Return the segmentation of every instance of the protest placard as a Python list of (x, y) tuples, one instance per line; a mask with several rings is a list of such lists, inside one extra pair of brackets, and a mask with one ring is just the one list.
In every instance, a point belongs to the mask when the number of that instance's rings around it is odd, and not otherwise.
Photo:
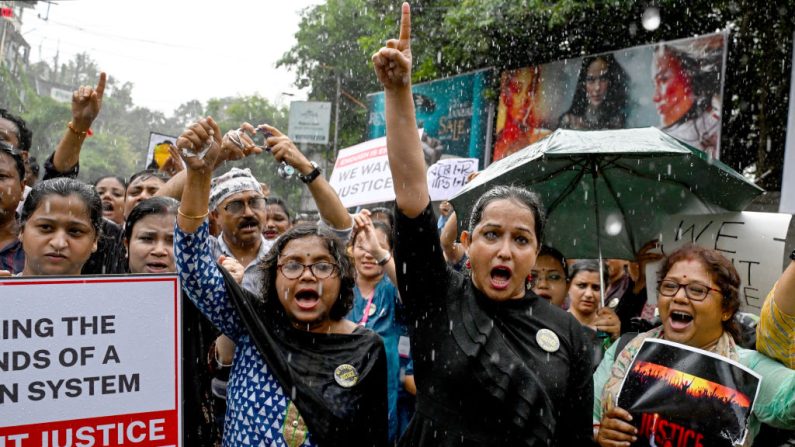
[(632, 446), (683, 446), (694, 447), (743, 445), (747, 432), (747, 427), (761, 378), (758, 374), (738, 363), (714, 353), (659, 339), (645, 339), (625, 376), (617, 400), (617, 405), (633, 415), (632, 424), (638, 429), (637, 440)]
[(168, 151), (168, 146), (176, 143), (177, 137), (158, 133), (156, 132), (150, 132), (147, 154), (145, 164), (145, 169), (160, 169), (170, 155)]
[(474, 158), (449, 158), (440, 160), (431, 166), (427, 172), (427, 178), (431, 201), (447, 200), (460, 190), (466, 182), (468, 175), (478, 170), (478, 159)]
[(0, 321), (0, 447), (54, 447), (181, 446), (180, 326), (181, 304), (178, 279), (175, 275), (152, 276), (53, 278), (9, 278), (1, 281), (3, 314)]
[[(741, 311), (758, 315), (767, 294), (783, 271), (782, 263), (788, 227), (792, 216), (787, 214), (750, 212), (703, 215), (672, 215), (663, 226), (660, 242), (660, 252), (666, 256), (687, 243), (693, 243), (716, 250), (730, 260), (738, 271), (741, 281), (740, 293)], [(647, 264), (646, 271), (648, 304), (657, 303), (656, 285), (661, 262)]]
[[(340, 150), (330, 177), (329, 183), (339, 196), (343, 204), (346, 208), (373, 203), (391, 201), (395, 198), (388, 158), (386, 144), (386, 137), (382, 137), (371, 140)], [(422, 136), (422, 130), (418, 129), (419, 135)]]

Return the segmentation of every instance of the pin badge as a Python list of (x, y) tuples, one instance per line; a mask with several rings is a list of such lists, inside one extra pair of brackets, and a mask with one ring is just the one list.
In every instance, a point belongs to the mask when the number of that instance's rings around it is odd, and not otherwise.
[(560, 346), (560, 342), (558, 336), (554, 332), (549, 329), (543, 328), (538, 331), (536, 335), (536, 340), (539, 346), (544, 350), (551, 353), (559, 350)]
[(335, 380), (341, 387), (348, 388), (353, 387), (358, 381), (358, 373), (352, 365), (348, 364), (343, 364), (338, 366), (335, 370), (334, 375)]
[(368, 317), (371, 317), (375, 315), (376, 313), (376, 306), (375, 306), (371, 304), (368, 311)]

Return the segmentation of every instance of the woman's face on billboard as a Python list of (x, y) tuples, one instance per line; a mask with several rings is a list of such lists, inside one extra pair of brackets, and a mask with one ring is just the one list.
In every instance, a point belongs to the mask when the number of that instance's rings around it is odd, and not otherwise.
[(683, 69), (678, 59), (667, 51), (656, 53), (653, 67), (653, 72), (655, 87), (654, 101), (663, 126), (668, 126), (676, 122), (684, 116), (693, 105), (695, 99), (692, 91), (690, 79)]
[(604, 100), (609, 87), (608, 72), (608, 65), (603, 59), (597, 58), (590, 63), (588, 67), (586, 79), (586, 94), (590, 106), (597, 109)]

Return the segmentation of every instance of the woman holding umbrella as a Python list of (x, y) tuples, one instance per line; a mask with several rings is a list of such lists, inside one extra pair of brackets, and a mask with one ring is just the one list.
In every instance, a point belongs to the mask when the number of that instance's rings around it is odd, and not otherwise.
[(400, 444), (405, 445), (586, 445), (592, 436), (588, 400), (593, 393), (589, 364), (580, 360), (591, 355), (577, 321), (529, 290), (529, 276), (536, 258), (544, 227), (544, 213), (536, 195), (518, 187), (499, 187), (486, 192), (475, 205), (468, 231), (462, 232), (462, 242), (469, 256), (470, 274), (460, 274), (447, 267), (443, 257), (427, 187), (422, 150), (417, 134), (411, 87), (410, 13), (408, 4), (403, 3), (400, 38), (391, 40), (373, 56), (376, 74), (385, 88), (388, 154), (396, 192), (396, 260), (399, 290), (408, 314), (417, 389), (417, 410)]

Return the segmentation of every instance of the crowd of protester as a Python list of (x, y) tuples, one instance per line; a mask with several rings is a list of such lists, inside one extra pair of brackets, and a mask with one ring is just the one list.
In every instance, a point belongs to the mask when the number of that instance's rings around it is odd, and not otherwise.
[[(689, 245), (665, 257), (659, 278), (646, 280), (644, 264), (662, 258), (652, 253), (654, 241), (641, 248), (635, 260), (567, 260), (559, 249), (542, 245), (545, 223), (544, 206), (532, 190), (498, 186), (484, 193), (475, 204), (466, 229), (459, 233), (455, 210), (446, 202), (437, 205), (439, 220), (429, 196), (421, 142), (417, 134), (411, 87), (410, 11), (404, 3), (399, 38), (390, 40), (371, 60), (385, 92), (388, 152), (396, 197), (393, 205), (349, 212), (315, 164), (275, 127), (245, 123), (224, 133), (210, 116), (189, 125), (171, 148), (167, 169), (148, 169), (125, 178), (109, 174), (90, 184), (78, 181), (80, 149), (101, 109), (106, 79), (102, 73), (96, 87), (82, 86), (72, 96), (72, 116), (59, 143), (43, 164), (41, 181), (37, 162), (29, 155), (32, 136), (23, 119), (0, 108), (0, 276), (135, 274), (179, 274), (183, 289), (183, 382), (184, 443), (191, 446), (290, 445), (528, 445), (630, 445), (637, 435), (628, 412), (614, 404), (615, 393), (643, 339), (660, 338), (709, 351), (747, 366), (764, 376), (745, 445), (751, 445), (762, 424), (793, 431), (795, 422), (795, 258), (766, 299), (753, 340), (739, 340), (739, 277), (732, 263), (716, 251)], [(251, 156), (270, 156), (293, 167), (317, 206), (317, 219), (293, 212), (247, 169), (224, 169), (225, 162)], [(259, 147), (251, 137), (260, 128), (271, 134)], [(646, 302), (647, 286), (657, 290), (657, 306)]]

